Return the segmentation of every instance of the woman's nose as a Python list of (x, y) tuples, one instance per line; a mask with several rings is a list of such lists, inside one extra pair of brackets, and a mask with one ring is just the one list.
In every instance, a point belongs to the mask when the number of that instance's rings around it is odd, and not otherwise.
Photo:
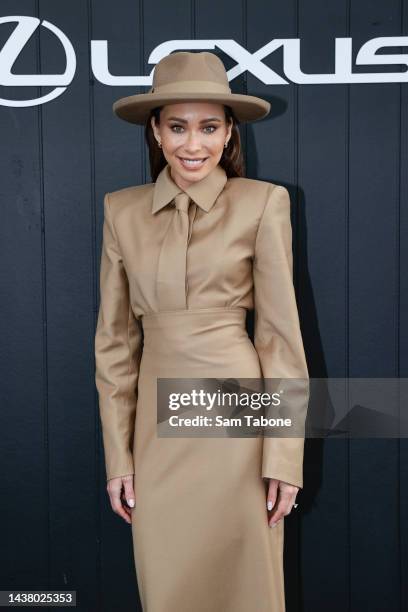
[(186, 149), (189, 150), (193, 151), (195, 150), (199, 150), (201, 147), (201, 138), (200, 134), (192, 133), (191, 133), (187, 136)]

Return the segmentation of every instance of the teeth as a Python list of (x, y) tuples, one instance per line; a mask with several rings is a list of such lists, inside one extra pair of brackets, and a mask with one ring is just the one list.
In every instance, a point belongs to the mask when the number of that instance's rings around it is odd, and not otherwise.
[(204, 159), (197, 160), (193, 160), (185, 158), (182, 158), (182, 160), (186, 163), (190, 164), (191, 165), (198, 165), (202, 163), (203, 163)]

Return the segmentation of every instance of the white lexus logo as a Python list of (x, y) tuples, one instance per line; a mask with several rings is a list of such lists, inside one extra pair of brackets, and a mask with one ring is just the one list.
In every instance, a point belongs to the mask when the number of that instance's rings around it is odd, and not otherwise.
[[(274, 39), (252, 54), (233, 39), (172, 40), (161, 43), (152, 51), (148, 59), (149, 64), (156, 64), (165, 56), (174, 51), (181, 50), (213, 50), (218, 48), (235, 61), (236, 65), (227, 72), (229, 82), (247, 70), (266, 85), (297, 83), (297, 84), (340, 84), (408, 82), (408, 54), (376, 54), (381, 49), (387, 47), (408, 47), (408, 36), (397, 36), (393, 37), (376, 37), (364, 43), (357, 53), (355, 64), (361, 66), (403, 65), (407, 69), (396, 72), (353, 72), (352, 49), (352, 38), (334, 38), (335, 69), (333, 73), (310, 74), (301, 71), (301, 54), (300, 39)], [(15, 107), (28, 107), (46, 103), (60, 96), (66, 89), (74, 78), (76, 67), (76, 58), (75, 51), (69, 39), (59, 28), (47, 21), (27, 16), (9, 16), (0, 18), (0, 24), (14, 22), (18, 24), (0, 51), (0, 86), (50, 86), (54, 88), (51, 92), (39, 98), (27, 100), (10, 100), (0, 98), (0, 105)], [(64, 49), (66, 60), (65, 72), (61, 74), (34, 75), (12, 74), (12, 67), (27, 42), (40, 25), (46, 28), (55, 35)], [(103, 84), (111, 86), (151, 86), (154, 68), (148, 76), (115, 76), (110, 73), (108, 58), (108, 40), (91, 40), (91, 66), (95, 79)], [(286, 80), (261, 61), (279, 48), (283, 49), (283, 71)]]
[(7, 100), (0, 98), (0, 104), (5, 106), (22, 107), (32, 106), (51, 101), (63, 93), (71, 82), (75, 74), (76, 64), (76, 58), (74, 48), (65, 34), (58, 28), (46, 20), (42, 20), (42, 25), (54, 33), (61, 43), (64, 49), (66, 57), (66, 69), (63, 74), (47, 75), (24, 75), (12, 74), (11, 70), (18, 56), (32, 35), (40, 24), (40, 20), (34, 17), (22, 16), (10, 16), (0, 18), (0, 24), (12, 22), (17, 22), (17, 25), (0, 52), (0, 85), (9, 86), (52, 86), (56, 88), (46, 95), (32, 100)]

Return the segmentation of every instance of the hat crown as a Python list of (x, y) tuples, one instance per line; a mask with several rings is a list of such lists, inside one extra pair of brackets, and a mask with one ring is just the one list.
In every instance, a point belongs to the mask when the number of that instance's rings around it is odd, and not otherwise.
[(163, 93), (192, 92), (223, 93), (227, 94), (231, 93), (227, 75), (224, 64), (214, 53), (206, 52), (187, 52), (179, 51), (168, 55), (162, 58), (154, 68), (152, 87), (148, 93)]

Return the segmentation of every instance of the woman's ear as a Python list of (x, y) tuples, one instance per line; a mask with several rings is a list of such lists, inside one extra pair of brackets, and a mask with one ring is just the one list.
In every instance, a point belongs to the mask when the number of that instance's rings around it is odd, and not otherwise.
[(227, 126), (227, 129), (228, 141), (231, 137), (233, 125), (232, 119)]
[(154, 135), (156, 139), (157, 140), (159, 136), (158, 131), (156, 126), (155, 117), (156, 116), (152, 115), (151, 119), (150, 119), (153, 132)]

